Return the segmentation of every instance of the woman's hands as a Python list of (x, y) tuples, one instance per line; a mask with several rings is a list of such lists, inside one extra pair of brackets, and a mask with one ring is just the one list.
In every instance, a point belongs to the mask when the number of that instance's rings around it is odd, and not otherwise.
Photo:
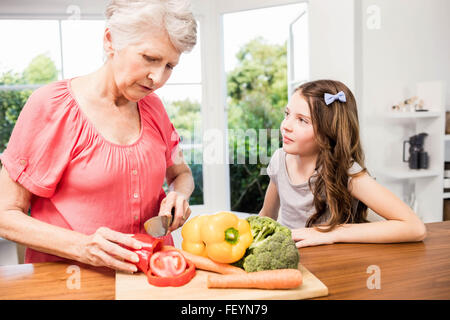
[(299, 248), (303, 247), (320, 245), (327, 244), (331, 244), (335, 243), (332, 231), (330, 232), (321, 232), (313, 228), (301, 228), (297, 229), (292, 229), (292, 238), (296, 243), (296, 247)]
[(94, 234), (87, 236), (85, 243), (82, 245), (80, 262), (86, 263), (95, 266), (105, 266), (114, 269), (127, 272), (136, 272), (137, 268), (135, 265), (126, 261), (138, 262), (139, 258), (137, 254), (120, 246), (123, 245), (135, 249), (141, 249), (142, 247), (141, 243), (130, 235), (118, 232), (105, 227), (100, 227)]
[[(128, 272), (136, 272), (137, 268), (132, 262), (138, 262), (139, 258), (136, 253), (125, 248), (123, 246), (138, 250), (142, 248), (141, 243), (130, 235), (118, 232), (105, 227), (100, 227), (94, 234), (87, 236), (81, 247), (81, 256), (78, 261), (95, 266), (105, 266), (117, 270)], [(172, 231), (182, 226), (189, 217), (191, 213), (187, 199), (179, 192), (172, 191), (167, 194), (166, 198), (162, 199), (159, 215), (165, 215), (170, 214), (172, 208), (175, 208), (175, 214), (174, 219), (168, 231)]]
[(159, 215), (170, 215), (172, 208), (175, 208), (175, 213), (173, 221), (170, 227), (169, 226), (169, 231), (173, 231), (182, 226), (189, 217), (191, 213), (191, 210), (188, 202), (184, 195), (180, 193), (175, 191), (170, 191), (167, 195), (161, 202), (160, 210)]

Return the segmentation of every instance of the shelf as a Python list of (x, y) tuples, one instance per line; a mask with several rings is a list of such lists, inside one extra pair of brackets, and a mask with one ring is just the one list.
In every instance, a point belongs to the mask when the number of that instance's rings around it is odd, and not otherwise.
[(392, 169), (389, 169), (384, 172), (383, 172), (379, 174), (387, 178), (399, 180), (406, 179), (412, 179), (427, 178), (432, 177), (439, 176), (439, 171), (434, 169), (423, 169), (417, 170), (405, 169), (401, 168), (396, 170)]
[(450, 134), (446, 134), (444, 137), (445, 142), (446, 141), (450, 141)]
[(439, 111), (416, 112), (403, 112), (399, 111), (397, 112), (388, 112), (386, 116), (387, 118), (394, 119), (410, 119), (429, 118), (437, 118), (441, 116), (441, 112)]
[(450, 192), (444, 192), (443, 195), (443, 199), (450, 199)]

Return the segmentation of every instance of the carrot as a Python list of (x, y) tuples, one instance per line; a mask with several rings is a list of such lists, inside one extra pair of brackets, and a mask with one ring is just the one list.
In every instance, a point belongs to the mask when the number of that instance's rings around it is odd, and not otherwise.
[(302, 275), (300, 270), (296, 269), (278, 269), (276, 270), (270, 270), (260, 271), (242, 274), (224, 275), (208, 275), (207, 280), (207, 288), (248, 288), (271, 289), (285, 289), (296, 288), (302, 284)]
[(183, 250), (179, 250), (185, 257), (187, 259), (194, 263), (195, 267), (199, 269), (210, 271), (222, 274), (246, 274), (246, 272), (242, 269), (228, 264), (216, 262), (206, 257), (195, 255), (191, 253), (187, 252)]

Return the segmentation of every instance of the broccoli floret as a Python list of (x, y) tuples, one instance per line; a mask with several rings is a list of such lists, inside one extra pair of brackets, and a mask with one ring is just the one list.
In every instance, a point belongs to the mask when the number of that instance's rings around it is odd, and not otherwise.
[(251, 216), (246, 219), (250, 224), (253, 237), (253, 242), (247, 250), (243, 258), (233, 264), (242, 268), (248, 272), (276, 269), (290, 268), (297, 269), (299, 261), (299, 254), (291, 235), (290, 229), (267, 217)]

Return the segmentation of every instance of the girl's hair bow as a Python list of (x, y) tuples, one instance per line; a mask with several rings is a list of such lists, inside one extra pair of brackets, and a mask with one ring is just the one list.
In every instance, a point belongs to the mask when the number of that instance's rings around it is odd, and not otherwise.
[(329, 93), (324, 93), (324, 98), (326, 105), (328, 105), (335, 101), (335, 100), (339, 100), (341, 102), (346, 102), (345, 92), (341, 91), (334, 95)]

